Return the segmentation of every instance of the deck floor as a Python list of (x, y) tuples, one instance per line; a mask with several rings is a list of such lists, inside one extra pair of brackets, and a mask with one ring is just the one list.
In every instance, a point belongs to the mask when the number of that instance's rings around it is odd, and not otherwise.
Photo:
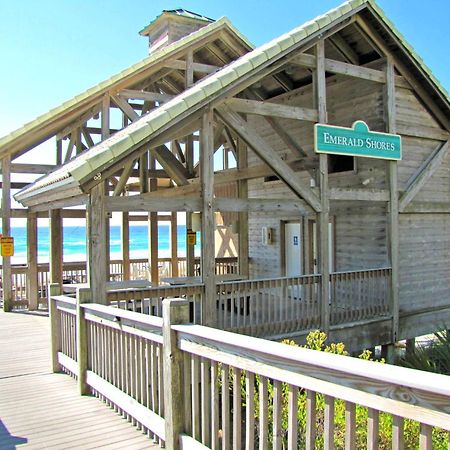
[(0, 311), (0, 449), (11, 450), (18, 448), (41, 449), (156, 449), (160, 448), (123, 418), (95, 397), (83, 396), (78, 395), (76, 381), (66, 374), (55, 374), (51, 372), (49, 344), (49, 320), (44, 313), (28, 313), (24, 312), (6, 313)]

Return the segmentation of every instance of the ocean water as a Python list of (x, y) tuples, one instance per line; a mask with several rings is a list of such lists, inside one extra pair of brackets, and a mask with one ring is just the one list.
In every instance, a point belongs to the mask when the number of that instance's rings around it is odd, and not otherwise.
[[(64, 261), (82, 261), (86, 259), (86, 230), (84, 226), (65, 226), (63, 229), (63, 243)], [(144, 258), (148, 256), (149, 243), (148, 236), (148, 227), (143, 225), (135, 226), (130, 225), (130, 256), (133, 258)], [(15, 254), (12, 260), (13, 264), (26, 262), (27, 240), (26, 227), (12, 227), (11, 233), (14, 238)], [(49, 228), (40, 226), (38, 229), (38, 262), (47, 262), (49, 255)], [(170, 256), (170, 225), (158, 225), (158, 243), (159, 253), (161, 257)], [(110, 251), (112, 259), (121, 259), (121, 226), (110, 226)], [(185, 225), (178, 225), (178, 254), (181, 256), (185, 255), (186, 243), (186, 229)], [(195, 250), (198, 254), (198, 243)], [(199, 233), (196, 240), (199, 241)]]

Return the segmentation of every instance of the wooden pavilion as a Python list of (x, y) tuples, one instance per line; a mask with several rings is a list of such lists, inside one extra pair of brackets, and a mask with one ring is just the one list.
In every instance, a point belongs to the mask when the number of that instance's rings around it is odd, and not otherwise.
[[(9, 234), (10, 172), (26, 170), (14, 164), (14, 158), (51, 138), (56, 138), (56, 166), (52, 171), (14, 196), (26, 207), (30, 233), (28, 279), (31, 294), (36, 285), (36, 218), (40, 211), (49, 211), (51, 223), (51, 283), (62, 283), (62, 243), (61, 222), (65, 208), (86, 204), (89, 248), (88, 273), (94, 301), (101, 304), (120, 298), (106, 293), (109, 276), (108, 216), (115, 211), (123, 214), (125, 242), (129, 214), (148, 213), (151, 233), (151, 289), (131, 294), (142, 302), (150, 298), (149, 311), (158, 311), (159, 301), (172, 293), (190, 298), (199, 311), (196, 319), (202, 323), (257, 336), (301, 338), (309, 329), (320, 328), (354, 348), (384, 344), (434, 331), (439, 324), (450, 324), (450, 243), (447, 231), (450, 225), (448, 162), (450, 117), (449, 96), (372, 0), (352, 0), (254, 50), (226, 19), (215, 21), (183, 11), (166, 11), (141, 33), (150, 37), (151, 56), (0, 140), (3, 183), (3, 234)], [(157, 224), (159, 215), (170, 216), (173, 225), (179, 212), (187, 212), (187, 227), (191, 227), (193, 213), (201, 213), (201, 279), (198, 285), (177, 286), (176, 291), (158, 286)], [(314, 123), (347, 127), (362, 119), (371, 130), (401, 135), (403, 158), (399, 161), (320, 154), (314, 152)], [(217, 277), (214, 237), (218, 212), (229, 233), (237, 232), (238, 274), (250, 279), (225, 281)], [(11, 305), (10, 268), (7, 257), (3, 262), (4, 305)], [(194, 259), (191, 246), (187, 253), (187, 275), (194, 275)], [(125, 245), (123, 261), (127, 266), (129, 258)], [(223, 156), (219, 167), (215, 155), (220, 151)]]

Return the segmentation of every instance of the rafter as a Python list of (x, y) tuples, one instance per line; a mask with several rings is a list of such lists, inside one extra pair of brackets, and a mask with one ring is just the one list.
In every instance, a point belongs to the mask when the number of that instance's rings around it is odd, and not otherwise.
[(285, 182), (290, 189), (297, 195), (302, 198), (316, 211), (320, 211), (321, 207), (318, 196), (307, 186), (299, 180), (298, 176), (278, 155), (270, 146), (267, 142), (262, 139), (257, 131), (252, 129), (239, 115), (226, 106), (222, 106), (216, 111), (222, 120), (236, 132), (253, 150), (265, 163), (269, 165), (278, 177)]
[(317, 122), (318, 118), (317, 110), (313, 109), (291, 106), (282, 104), (272, 103), (269, 101), (260, 101), (236, 98), (232, 98), (225, 103), (236, 112), (268, 116), (290, 119)]
[(167, 173), (175, 182), (178, 186), (182, 185), (186, 185), (189, 183), (188, 180), (189, 174), (187, 170), (173, 154), (164, 144), (158, 147), (150, 150), (152, 154)]
[(131, 121), (135, 121), (136, 120), (140, 117), (131, 106), (128, 102), (119, 96), (113, 95), (111, 95), (111, 99), (121, 110)]
[(119, 92), (119, 96), (125, 99), (138, 99), (151, 102), (158, 102), (163, 103), (170, 100), (175, 97), (169, 94), (154, 92), (140, 90), (124, 89)]

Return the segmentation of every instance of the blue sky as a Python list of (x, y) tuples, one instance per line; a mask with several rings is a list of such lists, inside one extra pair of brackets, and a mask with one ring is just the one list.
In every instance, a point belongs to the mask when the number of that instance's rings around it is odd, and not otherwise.
[[(157, 16), (162, 10), (182, 7), (216, 19), (225, 15), (255, 45), (261, 44), (342, 3), (338, 0), (243, 0), (211, 1), (189, 0), (129, 0), (90, 1), (82, 0), (0, 0), (0, 15), (2, 22), (0, 29), (0, 52), (2, 60), (0, 76), (0, 135), (7, 134), (33, 118), (141, 59), (147, 55), (147, 41), (137, 33)], [(420, 55), (446, 89), (450, 91), (450, 79), (448, 21), (450, 14), (450, 0), (379, 0), (378, 4)]]

